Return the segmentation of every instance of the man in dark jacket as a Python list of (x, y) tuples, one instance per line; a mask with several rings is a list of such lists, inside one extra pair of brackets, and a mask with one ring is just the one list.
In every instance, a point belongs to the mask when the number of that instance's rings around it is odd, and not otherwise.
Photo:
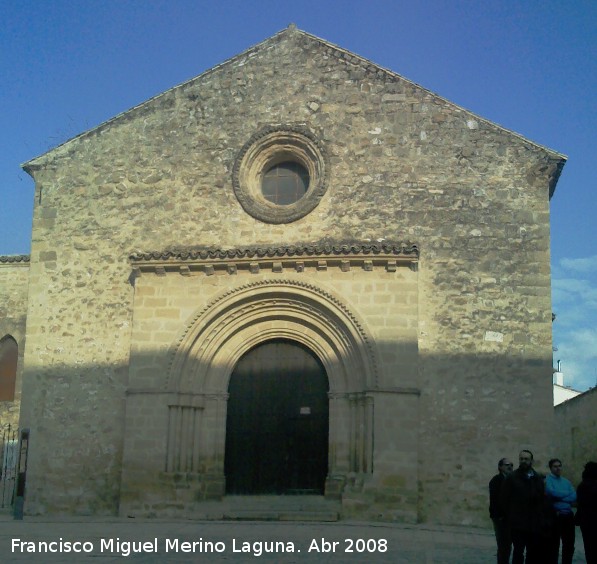
[(502, 504), (506, 519), (510, 525), (513, 545), (513, 555), (512, 564), (523, 564), (525, 560), (524, 554), (526, 549), (526, 564), (541, 564), (541, 535), (543, 525), (545, 500), (544, 477), (533, 469), (533, 454), (528, 450), (522, 450), (519, 455), (519, 467), (506, 478), (501, 489)]
[(582, 534), (587, 564), (597, 564), (597, 462), (589, 461), (585, 466), (582, 476), (582, 480), (577, 489), (578, 510), (576, 516)]
[(507, 475), (511, 473), (513, 468), (513, 464), (508, 458), (501, 458), (498, 463), (498, 473), (489, 481), (489, 497), (490, 501), (489, 508), (489, 513), (493, 523), (497, 546), (497, 564), (508, 564), (510, 556), (512, 543), (509, 524), (505, 518), (503, 509), (501, 503), (501, 489)]

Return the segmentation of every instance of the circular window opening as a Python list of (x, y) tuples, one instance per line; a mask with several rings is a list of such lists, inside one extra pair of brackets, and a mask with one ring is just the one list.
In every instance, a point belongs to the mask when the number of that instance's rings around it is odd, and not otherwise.
[(262, 193), (265, 199), (277, 205), (284, 206), (290, 205), (301, 199), (307, 192), (309, 185), (309, 173), (306, 168), (297, 162), (285, 161), (270, 167), (263, 175), (262, 184)]
[(257, 219), (267, 223), (278, 224), (293, 222), (308, 214), (318, 205), (327, 189), (327, 159), (320, 142), (312, 133), (302, 126), (268, 126), (258, 132), (244, 145), (236, 159), (233, 169), (233, 184), (235, 195), (245, 211)]

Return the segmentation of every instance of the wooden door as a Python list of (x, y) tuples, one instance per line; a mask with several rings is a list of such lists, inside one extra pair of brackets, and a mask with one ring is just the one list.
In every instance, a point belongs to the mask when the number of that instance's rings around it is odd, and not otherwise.
[(226, 492), (232, 494), (323, 494), (327, 468), (329, 419), (328, 414), (328, 379), (322, 364), (309, 349), (291, 341), (283, 340), (272, 340), (253, 348), (240, 359), (230, 379), (227, 418), (225, 462)]

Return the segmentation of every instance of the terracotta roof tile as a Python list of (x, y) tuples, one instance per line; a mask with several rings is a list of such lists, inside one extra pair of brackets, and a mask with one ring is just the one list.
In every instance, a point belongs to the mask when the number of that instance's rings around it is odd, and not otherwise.
[(30, 255), (0, 255), (0, 263), (4, 264), (11, 263), (30, 263)]
[(159, 261), (170, 260), (179, 261), (205, 259), (215, 260), (219, 259), (226, 260), (237, 258), (252, 258), (313, 256), (384, 255), (409, 256), (415, 258), (419, 257), (419, 250), (417, 244), (407, 243), (393, 243), (384, 241), (372, 243), (325, 243), (272, 246), (251, 246), (226, 249), (214, 248), (192, 248), (142, 252), (133, 253), (128, 258), (133, 262), (145, 262), (155, 260)]

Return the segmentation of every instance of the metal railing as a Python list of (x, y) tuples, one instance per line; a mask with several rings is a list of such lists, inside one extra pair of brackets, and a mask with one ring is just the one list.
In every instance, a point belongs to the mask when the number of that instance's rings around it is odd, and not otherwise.
[(14, 500), (14, 496), (17, 479), (17, 466), (19, 450), (19, 432), (18, 428), (13, 428), (10, 424), (1, 430), (0, 443), (0, 454), (1, 458), (0, 477), (0, 508), (12, 507)]

